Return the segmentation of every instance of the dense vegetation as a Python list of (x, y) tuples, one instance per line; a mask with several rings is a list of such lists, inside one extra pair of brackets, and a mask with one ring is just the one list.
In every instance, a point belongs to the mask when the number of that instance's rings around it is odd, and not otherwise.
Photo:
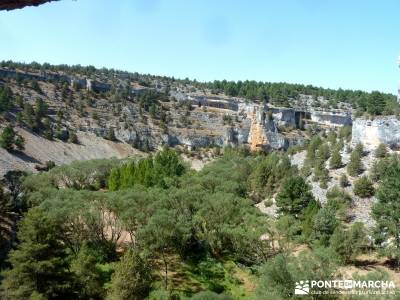
[[(18, 224), (17, 245), (10, 251), (2, 273), (1, 294), (3, 299), (180, 299), (264, 299), (267, 294), (274, 299), (286, 299), (293, 296), (294, 282), (307, 278), (332, 279), (340, 267), (354, 262), (359, 254), (374, 246), (385, 256), (398, 260), (398, 241), (389, 247), (385, 242), (398, 232), (398, 224), (392, 212), (396, 210), (400, 165), (397, 157), (385, 156), (375, 168), (374, 175), (379, 178), (378, 201), (373, 210), (377, 223), (374, 233), (376, 245), (368, 243), (366, 228), (360, 223), (349, 224), (345, 212), (353, 200), (341, 187), (328, 189), (326, 205), (322, 206), (314, 199), (309, 185), (290, 162), (285, 154), (250, 155), (246, 152), (225, 148), (224, 155), (198, 172), (189, 170), (173, 150), (165, 149), (151, 157), (131, 160), (94, 160), (55, 168), (37, 175), (9, 174), (5, 182), (14, 184), (9, 193), (1, 193), (1, 215), (3, 219), (12, 213), (23, 216)], [(261, 214), (253, 204), (275, 195), (278, 217), (273, 219)], [(325, 140), (314, 139), (309, 145), (309, 156), (323, 157)], [(247, 287), (238, 281), (238, 273), (243, 280), (253, 282), (253, 287)], [(298, 245), (307, 245), (300, 255), (293, 254)], [(6, 234), (2, 232), (3, 244), (7, 244)]]

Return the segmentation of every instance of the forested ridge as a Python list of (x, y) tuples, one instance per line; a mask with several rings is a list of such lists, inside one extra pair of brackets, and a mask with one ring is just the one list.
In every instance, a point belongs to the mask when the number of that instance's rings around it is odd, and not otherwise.
[[(282, 82), (266, 82), (250, 80), (238, 81), (216, 80), (212, 82), (201, 82), (187, 78), (181, 79), (171, 77), (137, 73), (105, 68), (98, 69), (93, 66), (70, 65), (52, 65), (47, 63), (41, 64), (34, 62), (28, 64), (9, 61), (1, 61), (0, 67), (3, 67), (25, 71), (42, 72), (60, 72), (72, 75), (79, 75), (96, 78), (100, 78), (114, 82), (116, 78), (120, 78), (124, 80), (131, 80), (139, 82), (142, 86), (153, 87), (162, 82), (168, 86), (179, 84), (185, 86), (194, 88), (200, 90), (209, 89), (213, 94), (222, 93), (228, 96), (239, 97), (258, 102), (269, 102), (279, 106), (293, 106), (293, 100), (299, 100), (301, 95), (305, 95), (313, 97), (316, 101), (316, 106), (329, 107), (337, 108), (339, 103), (347, 103), (360, 114), (367, 112), (372, 115), (389, 114), (394, 114), (398, 113), (398, 108), (396, 102), (396, 96), (392, 94), (375, 91), (371, 93), (359, 90), (340, 89), (334, 89), (318, 87), (311, 85), (298, 84)], [(318, 104), (320, 97), (328, 101), (328, 105)]]

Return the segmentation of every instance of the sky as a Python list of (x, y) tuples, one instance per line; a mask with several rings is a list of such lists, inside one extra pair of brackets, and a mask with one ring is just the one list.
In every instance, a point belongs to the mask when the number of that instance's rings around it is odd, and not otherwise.
[(10, 60), (22, 62), (36, 61), (42, 63), (91, 65), (149, 74), (195, 79), (201, 81), (224, 80), (250, 80), (310, 84), (327, 88), (359, 89), (369, 91), (374, 90), (396, 93), (400, 75), (396, 60), (400, 52), (400, 2), (395, 0), (199, 0), (63, 0), (43, 5), (0, 13), (0, 60)]

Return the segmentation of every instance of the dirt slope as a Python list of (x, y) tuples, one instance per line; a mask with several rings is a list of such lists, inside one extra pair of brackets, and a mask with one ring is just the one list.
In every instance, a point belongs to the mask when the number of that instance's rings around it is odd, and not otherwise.
[(14, 170), (18, 170), (35, 171), (35, 165), (42, 165), (49, 161), (54, 161), (57, 165), (68, 164), (76, 160), (84, 160), (116, 157), (121, 158), (140, 153), (135, 149), (127, 144), (109, 141), (98, 137), (93, 134), (89, 133), (78, 132), (79, 145), (70, 143), (66, 143), (59, 141), (50, 141), (34, 134), (23, 129), (18, 129), (18, 132), (24, 137), (26, 142), (24, 153), (10, 153), (0, 148), (0, 176), (3, 176), (7, 171)]

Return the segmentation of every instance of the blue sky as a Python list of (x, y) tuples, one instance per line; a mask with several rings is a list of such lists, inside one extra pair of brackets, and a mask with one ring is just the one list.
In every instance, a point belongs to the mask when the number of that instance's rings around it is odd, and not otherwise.
[(311, 84), (324, 87), (378, 90), (395, 93), (400, 76), (400, 71), (396, 65), (396, 59), (400, 52), (400, 2), (396, 0), (278, 0), (270, 1), (242, 0), (112, 0), (63, 0), (37, 7), (0, 13), (0, 60), (31, 61), (43, 62), (102, 66), (137, 72), (196, 79), (206, 81), (217, 79), (238, 80), (252, 80)]

